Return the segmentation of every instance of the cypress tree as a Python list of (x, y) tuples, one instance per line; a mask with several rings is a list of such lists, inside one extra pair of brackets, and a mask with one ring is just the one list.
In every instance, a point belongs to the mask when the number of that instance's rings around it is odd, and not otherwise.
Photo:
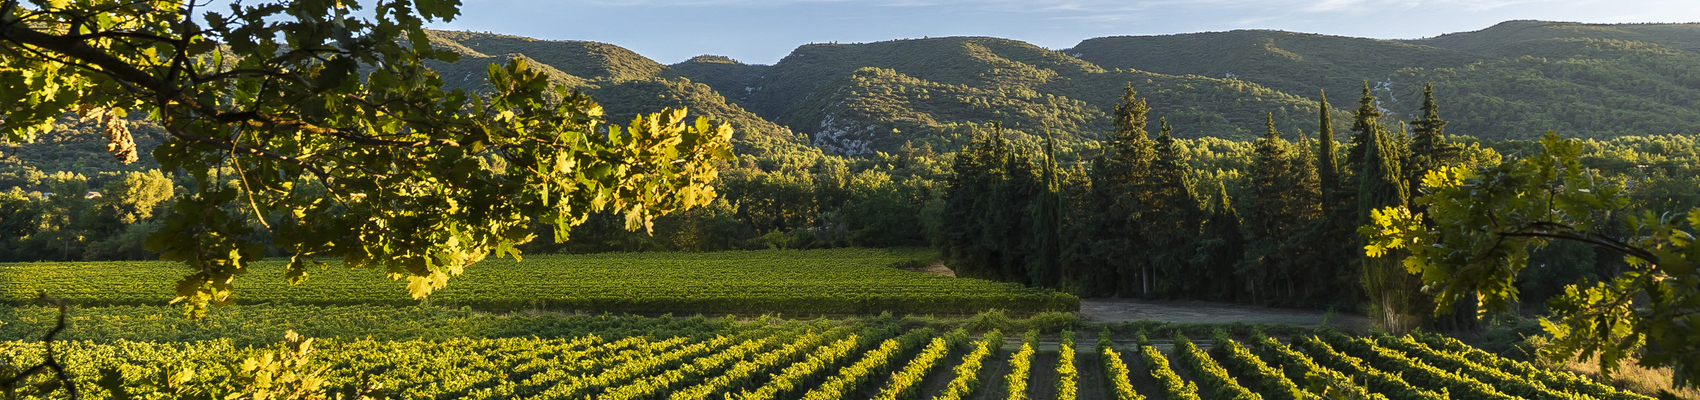
[(1055, 140), (1051, 131), (1047, 128), (1045, 136), (1041, 183), (1045, 186), (1037, 193), (1034, 221), (1036, 226), (1033, 235), (1037, 258), (1029, 263), (1028, 275), (1033, 283), (1041, 286), (1056, 287), (1061, 270), (1061, 228), (1062, 214), (1059, 181), (1055, 156)]
[(1319, 146), (1316, 156), (1316, 169), (1318, 173), (1318, 184), (1322, 201), (1322, 207), (1325, 213), (1331, 213), (1335, 207), (1336, 199), (1336, 192), (1339, 187), (1339, 172), (1336, 156), (1338, 146), (1335, 141), (1331, 123), (1330, 108), (1324, 90), (1321, 94), (1319, 109)]
[(1359, 224), (1367, 222), (1370, 210), (1388, 206), (1406, 205), (1408, 194), (1402, 170), (1402, 161), (1399, 156), (1402, 151), (1397, 138), (1382, 130), (1376, 129), (1365, 146), (1358, 198), (1359, 208)]

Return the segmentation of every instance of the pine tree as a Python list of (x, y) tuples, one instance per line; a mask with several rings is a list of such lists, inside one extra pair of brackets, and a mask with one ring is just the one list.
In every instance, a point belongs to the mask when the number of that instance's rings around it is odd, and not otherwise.
[(1242, 266), (1242, 277), (1250, 280), (1247, 285), (1253, 290), (1253, 302), (1264, 303), (1270, 299), (1269, 289), (1289, 290), (1293, 287), (1290, 270), (1291, 254), (1282, 250), (1282, 245), (1289, 237), (1290, 230), (1298, 221), (1293, 209), (1295, 176), (1287, 143), (1276, 128), (1271, 113), (1266, 118), (1266, 134), (1255, 143), (1253, 162), (1249, 174), (1251, 189), (1249, 202), (1252, 206), (1246, 231), (1250, 239), (1250, 259), (1256, 262)]
[(1448, 122), (1440, 118), (1437, 105), (1434, 99), (1432, 84), (1426, 84), (1423, 90), (1424, 100), (1421, 108), (1422, 116), (1409, 122), (1412, 132), (1410, 148), (1410, 164), (1406, 169), (1407, 185), (1414, 194), (1420, 187), (1422, 177), (1426, 172), (1440, 167), (1456, 164), (1459, 151), (1458, 147), (1448, 142), (1443, 128)]
[(1293, 175), (1291, 175), (1292, 183), (1288, 190), (1291, 206), (1300, 220), (1305, 221), (1316, 219), (1322, 217), (1321, 198), (1321, 179), (1319, 170), (1316, 162), (1318, 157), (1313, 150), (1317, 145), (1301, 131), (1294, 133), (1299, 138), (1295, 143), (1290, 163)]
[(1346, 168), (1355, 172), (1363, 168), (1365, 147), (1372, 139), (1376, 132), (1383, 130), (1378, 120), (1383, 116), (1377, 105), (1376, 97), (1372, 96), (1367, 79), (1363, 84), (1363, 91), (1359, 107), (1356, 111), (1353, 125), (1351, 129), (1353, 133), (1348, 151)]
[(1114, 282), (1114, 292), (1123, 295), (1150, 294), (1149, 254), (1146, 239), (1140, 233), (1140, 222), (1149, 218), (1150, 192), (1147, 188), (1151, 180), (1152, 165), (1156, 157), (1155, 144), (1146, 132), (1148, 105), (1129, 84), (1125, 89), (1115, 110), (1114, 121), (1115, 128), (1104, 145), (1105, 152), (1094, 160), (1092, 185), (1098, 205), (1092, 224), (1096, 237), (1095, 253), (1104, 258), (1107, 268), (1099, 274), (1108, 282)]
[(1172, 134), (1172, 127), (1159, 118), (1159, 135), (1155, 141), (1157, 154), (1152, 173), (1153, 181), (1149, 188), (1153, 190), (1148, 222), (1141, 225), (1146, 227), (1144, 234), (1153, 250), (1151, 259), (1158, 278), (1156, 291), (1166, 296), (1193, 293), (1202, 278), (1192, 266), (1191, 261), (1204, 217), (1202, 204), (1198, 199), (1183, 146)]
[(1204, 276), (1206, 298), (1218, 301), (1235, 301), (1241, 287), (1241, 276), (1235, 271), (1244, 258), (1246, 243), (1241, 230), (1240, 217), (1235, 209), (1224, 185), (1219, 185), (1210, 218), (1205, 223), (1193, 262)]

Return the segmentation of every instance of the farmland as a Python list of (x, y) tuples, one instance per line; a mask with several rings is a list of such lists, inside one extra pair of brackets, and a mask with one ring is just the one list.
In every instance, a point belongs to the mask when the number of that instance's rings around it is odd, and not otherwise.
[[(1309, 400), (1322, 398), (1308, 381), (1328, 382), (1328, 398), (1409, 399), (1559, 399), (1646, 400), (1644, 396), (1622, 392), (1567, 373), (1547, 371), (1482, 352), (1450, 339), (1424, 334), (1400, 337), (1378, 335), (1355, 337), (1329, 331), (1300, 333), (1285, 342), (1258, 334), (1232, 335), (1219, 331), (1209, 340), (1148, 340), (1144, 332), (1065, 330), (1052, 335), (1031, 331), (1022, 339), (993, 330), (977, 334), (962, 330), (945, 331), (884, 321), (681, 319), (639, 318), (603, 319), (602, 332), (655, 330), (666, 334), (603, 335), (593, 332), (567, 336), (433, 340), (300, 340), (274, 346), (241, 347), (228, 340), (181, 342), (77, 341), (60, 344), (59, 350), (85, 388), (85, 398), (107, 399), (161, 391), (214, 396), (251, 390), (257, 371), (235, 367), (251, 359), (301, 360), (322, 372), (305, 378), (340, 393), (385, 393), (400, 399), (848, 399), (1232, 399)], [(0, 342), (0, 365), (28, 365), (40, 361), (40, 342)]]
[(215, 310), (200, 321), (185, 320), (179, 307), (164, 304), (178, 269), (162, 262), (0, 264), (5, 304), (0, 306), (0, 374), (11, 374), (43, 360), (43, 335), (59, 315), (28, 300), (39, 289), (74, 303), (54, 349), (87, 399), (212, 398), (304, 387), (323, 393), (407, 399), (924, 399), (1308, 400), (1346, 396), (1378, 400), (1481, 399), (1547, 399), (1646, 400), (1643, 396), (1496, 356), (1440, 336), (1359, 336), (1280, 325), (1130, 323), (1093, 323), (1077, 319), (1078, 300), (1070, 295), (994, 282), (929, 275), (893, 268), (932, 260), (933, 253), (902, 250), (821, 250), (683, 254), (662, 253), (532, 257), (481, 263), (426, 303), (407, 299), (400, 285), (371, 272), (326, 268), (300, 287), (283, 284), (276, 264), (262, 264), (243, 284), (237, 304)]
[[(619, 253), (615, 254), (525, 257), (522, 261), (495, 259), (479, 263), (428, 299), (434, 305), (491, 310), (529, 309), (660, 314), (718, 313), (853, 314), (868, 313), (971, 314), (990, 309), (1004, 309), (1016, 312), (1077, 311), (1078, 299), (1071, 295), (1007, 283), (916, 274), (890, 267), (895, 264), (929, 260), (933, 253), (917, 250), (840, 249), (801, 251), (782, 250), (688, 254)], [(175, 282), (185, 273), (180, 265), (164, 262), (102, 262), (94, 263), (25, 263), (0, 265), (0, 303), (29, 304), (40, 291), (85, 306), (128, 305), (162, 305), (171, 299)], [(308, 281), (293, 287), (282, 278), (282, 262), (263, 262), (238, 283), (237, 304), (356, 305), (414, 305), (420, 302), (407, 296), (403, 283), (384, 279), (381, 272), (334, 268), (313, 271)]]

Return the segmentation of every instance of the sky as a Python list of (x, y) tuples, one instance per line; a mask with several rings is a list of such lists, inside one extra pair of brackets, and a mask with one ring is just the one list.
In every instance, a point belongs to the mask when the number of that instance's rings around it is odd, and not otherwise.
[(750, 64), (774, 64), (796, 47), (811, 43), (858, 43), (940, 36), (991, 36), (1025, 41), (1049, 49), (1066, 49), (1086, 39), (1106, 36), (1171, 34), (1246, 29), (1265, 29), (1387, 39), (1413, 39), (1483, 29), (1504, 21), (1525, 19), (1598, 23), (1700, 22), (1700, 0), (1116, 0), (521, 0), (463, 0), (462, 15), (451, 22), (433, 24), (434, 28), (490, 32), (554, 40), (591, 40), (619, 45), (667, 65), (705, 54), (722, 55)]

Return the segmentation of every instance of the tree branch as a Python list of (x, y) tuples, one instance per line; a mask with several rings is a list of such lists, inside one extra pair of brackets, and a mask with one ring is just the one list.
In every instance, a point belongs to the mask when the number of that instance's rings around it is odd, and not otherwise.
[(53, 305), (57, 306), (59, 313), (56, 325), (44, 336), (43, 340), (46, 351), (43, 362), (28, 369), (14, 377), (0, 382), (0, 388), (12, 389), (20, 382), (44, 370), (52, 370), (67, 392), (69, 399), (76, 400), (80, 398), (80, 393), (70, 375), (58, 361), (53, 350), (53, 344), (55, 337), (66, 328), (66, 320), (68, 312), (68, 304), (63, 300), (49, 296), (44, 292), (38, 293), (38, 299)]

